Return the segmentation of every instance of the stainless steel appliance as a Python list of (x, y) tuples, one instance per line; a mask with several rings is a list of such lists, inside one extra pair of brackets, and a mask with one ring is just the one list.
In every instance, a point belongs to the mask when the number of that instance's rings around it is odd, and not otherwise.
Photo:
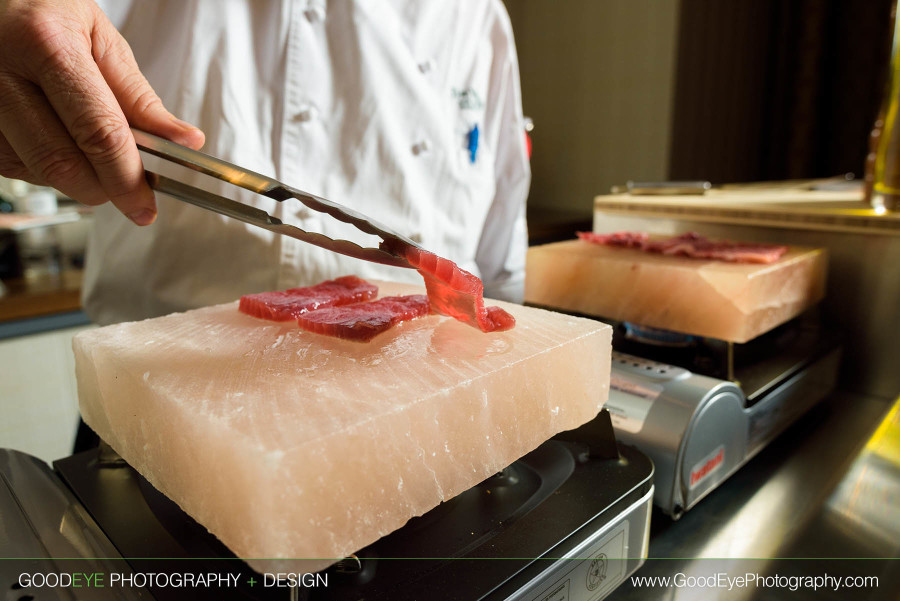
[(764, 446), (835, 388), (841, 352), (837, 337), (825, 329), (813, 315), (805, 315), (743, 345), (692, 337), (666, 338), (657, 335), (654, 340), (632, 334), (635, 328), (619, 323), (614, 341), (613, 365), (608, 405), (618, 438), (641, 449), (655, 462), (655, 504), (676, 520), (759, 452)]

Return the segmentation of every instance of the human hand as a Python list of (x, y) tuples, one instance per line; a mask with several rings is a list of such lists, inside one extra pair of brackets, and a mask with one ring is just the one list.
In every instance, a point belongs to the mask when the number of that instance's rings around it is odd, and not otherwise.
[(97, 205), (109, 201), (138, 225), (148, 225), (156, 219), (155, 197), (145, 180), (141, 160), (128, 124), (197, 150), (205, 141), (203, 132), (168, 113), (140, 71), (128, 45), (93, 0), (0, 0), (0, 111), (0, 175), (53, 187), (84, 204)]

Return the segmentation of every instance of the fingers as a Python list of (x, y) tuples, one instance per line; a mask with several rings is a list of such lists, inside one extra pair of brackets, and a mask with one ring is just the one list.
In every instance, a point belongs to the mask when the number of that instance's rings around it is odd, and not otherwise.
[[(0, 130), (4, 135), (4, 144), (0, 150), (0, 163), (4, 168), (3, 175), (57, 188), (66, 194), (87, 204), (98, 204), (108, 200), (91, 166), (71, 138), (42, 93), (34, 84), (18, 78), (1, 77), (0, 86), (5, 92), (0, 97)], [(22, 174), (19, 165), (28, 172)]]
[(135, 127), (198, 150), (204, 144), (204, 134), (197, 128), (173, 116), (164, 106), (141, 72), (127, 43), (100, 11), (92, 35), (92, 49), (93, 57), (102, 75), (109, 86), (129, 123)]
[(31, 174), (22, 162), (4, 137), (0, 134), (0, 175), (7, 178), (28, 181), (31, 183)]
[(137, 67), (129, 47), (95, 3), (58, 0), (0, 0), (0, 47), (18, 47), (15, 53), (0, 52), (0, 174), (58, 188), (66, 194), (86, 204), (98, 204), (108, 200), (140, 226), (153, 222), (156, 214), (155, 198), (144, 178), (143, 167), (128, 124), (194, 148), (202, 146), (205, 136), (196, 128), (176, 119), (166, 110)]
[[(140, 225), (150, 223), (155, 219), (156, 209), (154, 195), (144, 179), (142, 163), (125, 117), (116, 99), (93, 60), (87, 41), (78, 35), (69, 36), (66, 44), (47, 48), (49, 52), (44, 61), (44, 68), (37, 73), (38, 81), (47, 99), (73, 141), (90, 165), (106, 197), (124, 214)], [(8, 132), (8, 140), (18, 149), (17, 143)], [(63, 33), (52, 39), (58, 44)], [(31, 168), (26, 157), (21, 158)], [(70, 160), (67, 165), (75, 164)]]

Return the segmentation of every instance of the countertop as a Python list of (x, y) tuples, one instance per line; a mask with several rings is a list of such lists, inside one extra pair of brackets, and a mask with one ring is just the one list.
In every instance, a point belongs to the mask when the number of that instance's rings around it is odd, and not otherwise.
[(81, 309), (80, 297), (83, 274), (82, 270), (71, 268), (64, 270), (58, 274), (24, 278), (3, 280), (5, 291), (0, 298), (0, 340), (86, 325), (91, 322)]
[[(692, 599), (896, 599), (900, 588), (900, 454), (896, 450), (900, 445), (900, 400), (886, 419), (891, 403), (883, 398), (837, 391), (813, 409), (677, 522), (655, 509), (652, 517), (648, 560), (634, 575), (642, 577), (716, 577), (721, 573), (733, 578), (750, 573), (762, 576), (879, 576), (879, 588), (834, 591), (751, 586), (731, 589), (705, 586), (636, 586), (627, 580), (607, 598), (612, 601), (659, 599), (673, 600)], [(888, 448), (899, 457), (886, 456), (879, 448)]]
[[(56, 214), (38, 215), (22, 213), (0, 213), (0, 232), (3, 236), (5, 266), (2, 291), (0, 295), (0, 338), (16, 324), (38, 320), (50, 323), (59, 321), (60, 316), (78, 314), (82, 318), (80, 299), (83, 271), (80, 266), (83, 262), (85, 245), (92, 218), (92, 209), (78, 204), (71, 200), (61, 198)], [(16, 278), (6, 276), (24, 271), (25, 275)], [(53, 256), (43, 259), (51, 246)], [(21, 265), (22, 269), (14, 269), (12, 265)]]
[(3, 283), (6, 288), (5, 294), (0, 297), (0, 323), (68, 312), (79, 311), (81, 307), (80, 294), (83, 272), (79, 269), (66, 269), (57, 274), (5, 280)]

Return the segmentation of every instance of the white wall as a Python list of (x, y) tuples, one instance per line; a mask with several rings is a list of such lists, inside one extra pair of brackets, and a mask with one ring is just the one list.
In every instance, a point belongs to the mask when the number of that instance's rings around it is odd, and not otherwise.
[(0, 448), (11, 448), (32, 454), (48, 462), (71, 454), (78, 422), (77, 394), (71, 340), (74, 334), (92, 326), (84, 326), (0, 341)]
[(678, 0), (505, 0), (513, 25), (520, 62), (524, 111), (535, 121), (532, 188), (529, 204), (533, 206), (591, 213), (592, 197), (628, 180), (667, 180), (678, 21)]

